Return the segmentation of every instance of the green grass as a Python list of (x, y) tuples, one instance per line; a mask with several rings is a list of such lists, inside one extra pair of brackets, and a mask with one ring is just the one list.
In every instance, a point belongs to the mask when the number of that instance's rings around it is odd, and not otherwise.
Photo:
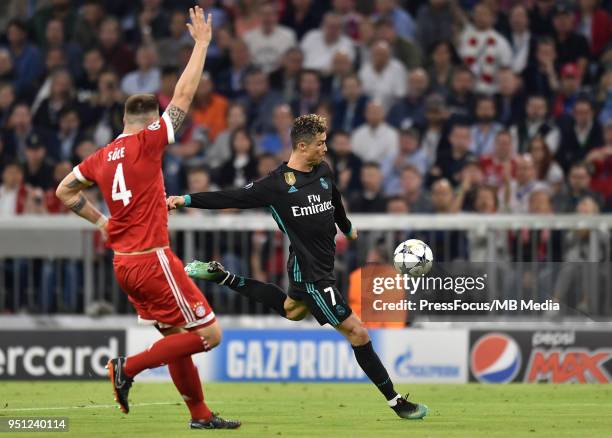
[[(70, 418), (70, 435), (95, 438), (106, 436), (129, 437), (192, 437), (197, 434), (229, 434), (244, 437), (280, 436), (337, 437), (482, 437), (612, 437), (612, 388), (608, 385), (454, 385), (399, 385), (399, 390), (410, 390), (412, 399), (428, 404), (431, 413), (424, 420), (408, 421), (399, 419), (386, 405), (383, 399), (370, 384), (337, 384), (221, 383), (205, 385), (205, 394), (211, 408), (226, 417), (242, 419), (243, 425), (239, 431), (192, 431), (186, 428), (189, 413), (170, 383), (135, 383), (131, 393), (132, 409), (130, 415), (123, 415), (114, 407), (109, 383), (103, 382), (0, 382), (0, 416), (66, 416)], [(36, 437), (66, 435), (35, 433)], [(25, 408), (37, 408), (33, 410), (17, 410)]]

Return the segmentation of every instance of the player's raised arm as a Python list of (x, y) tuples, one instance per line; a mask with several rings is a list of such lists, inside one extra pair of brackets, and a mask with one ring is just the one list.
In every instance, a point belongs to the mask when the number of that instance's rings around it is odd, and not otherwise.
[(187, 23), (188, 29), (195, 43), (189, 60), (175, 87), (173, 97), (166, 111), (171, 120), (174, 131), (178, 130), (181, 125), (190, 106), (202, 75), (205, 60), (208, 47), (212, 37), (212, 14), (208, 14), (208, 18), (205, 19), (203, 9), (198, 6), (189, 9), (191, 23)]
[(108, 222), (107, 217), (98, 210), (85, 196), (82, 192), (88, 185), (80, 181), (72, 170), (62, 181), (56, 190), (56, 195), (63, 203), (66, 206), (78, 215), (82, 217), (98, 227), (106, 238), (106, 226)]

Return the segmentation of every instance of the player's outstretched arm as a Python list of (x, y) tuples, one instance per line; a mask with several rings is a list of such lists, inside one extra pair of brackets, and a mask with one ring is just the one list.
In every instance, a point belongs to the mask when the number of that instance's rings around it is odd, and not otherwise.
[(167, 198), (167, 204), (168, 210), (172, 210), (187, 207), (203, 209), (224, 209), (229, 208), (246, 209), (263, 207), (268, 206), (273, 204), (273, 198), (275, 194), (267, 178), (250, 183), (243, 188), (208, 192), (193, 193), (181, 196), (171, 196)]
[(83, 195), (82, 190), (89, 186), (79, 181), (72, 171), (62, 181), (59, 185), (56, 191), (56, 196), (69, 208), (75, 213), (97, 226), (106, 238), (106, 227), (109, 220)]
[(212, 15), (208, 13), (208, 18), (205, 19), (203, 9), (198, 6), (189, 9), (191, 23), (187, 23), (187, 27), (195, 43), (189, 60), (175, 87), (173, 97), (166, 111), (172, 122), (173, 127), (175, 131), (179, 129), (188, 111), (201, 78), (207, 51), (209, 45), (212, 37)]

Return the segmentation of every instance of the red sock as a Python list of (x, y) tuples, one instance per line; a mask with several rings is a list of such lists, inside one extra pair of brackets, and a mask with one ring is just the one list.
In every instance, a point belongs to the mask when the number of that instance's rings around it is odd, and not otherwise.
[(158, 367), (175, 361), (180, 358), (204, 351), (206, 347), (204, 339), (195, 333), (191, 332), (168, 335), (154, 343), (149, 349), (135, 355), (128, 357), (125, 366), (125, 374), (132, 377), (146, 369)]
[(177, 360), (168, 364), (169, 371), (174, 384), (183, 398), (191, 414), (192, 419), (197, 420), (207, 420), (212, 417), (212, 413), (204, 402), (204, 398), (203, 391), (198, 372), (192, 360), (191, 355)]

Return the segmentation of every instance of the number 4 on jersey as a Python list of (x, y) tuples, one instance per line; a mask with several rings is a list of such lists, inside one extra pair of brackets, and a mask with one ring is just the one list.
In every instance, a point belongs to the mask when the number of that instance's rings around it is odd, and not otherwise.
[(119, 163), (116, 169), (114, 176), (112, 188), (112, 201), (122, 201), (124, 206), (126, 206), (130, 203), (130, 199), (132, 196), (132, 191), (127, 189), (123, 172), (123, 167), (122, 163)]

